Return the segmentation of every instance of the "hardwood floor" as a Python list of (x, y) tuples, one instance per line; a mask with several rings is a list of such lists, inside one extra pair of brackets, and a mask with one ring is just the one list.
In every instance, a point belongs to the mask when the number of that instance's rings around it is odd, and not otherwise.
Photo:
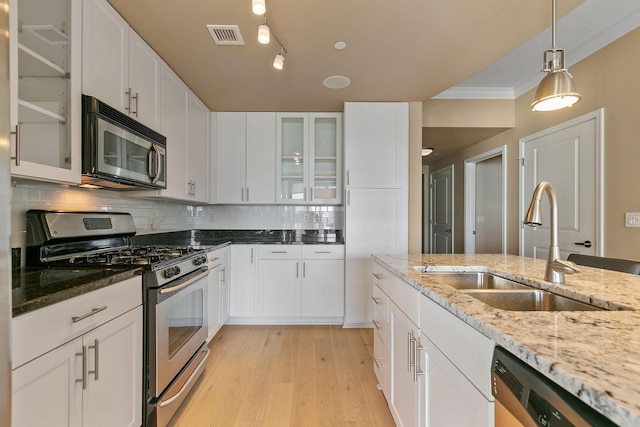
[(372, 329), (345, 329), (340, 326), (237, 326), (225, 325), (209, 345), (211, 353), (205, 373), (173, 419), (169, 427), (235, 426), (239, 427), (276, 426), (307, 426), (394, 427), (394, 423), (382, 392), (377, 389), (377, 381), (372, 367), (373, 335)]

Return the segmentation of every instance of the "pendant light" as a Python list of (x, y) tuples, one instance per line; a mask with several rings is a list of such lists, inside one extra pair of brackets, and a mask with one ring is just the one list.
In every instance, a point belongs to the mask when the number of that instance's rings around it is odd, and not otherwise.
[(548, 73), (539, 84), (537, 88), (534, 101), (531, 105), (532, 111), (550, 111), (572, 106), (581, 100), (582, 96), (576, 91), (571, 75), (565, 67), (565, 59), (564, 50), (556, 48), (556, 0), (552, 0), (552, 47), (544, 53), (544, 62), (542, 71)]
[(273, 63), (273, 67), (279, 70), (283, 70), (285, 58), (284, 54), (285, 52), (284, 47), (281, 46), (281, 50), (276, 56)]
[(267, 24), (267, 19), (265, 15), (264, 19), (264, 23), (258, 27), (258, 39), (259, 43), (264, 44), (269, 44), (270, 42), (270, 38), (271, 32), (269, 27)]
[(259, 15), (264, 15), (266, 11), (266, 9), (265, 0), (252, 0), (252, 10), (254, 14)]

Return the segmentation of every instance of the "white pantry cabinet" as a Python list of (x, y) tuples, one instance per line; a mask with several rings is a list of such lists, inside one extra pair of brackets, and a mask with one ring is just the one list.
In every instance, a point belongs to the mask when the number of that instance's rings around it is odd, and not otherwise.
[[(35, 425), (137, 427), (142, 424), (142, 333), (141, 278), (136, 277), (18, 317), (13, 320), (12, 425), (30, 427)], [(37, 402), (38, 410), (34, 410), (34, 402)]]
[(163, 61), (157, 53), (152, 49), (147, 44), (105, 0), (83, 0), (83, 22), (82, 93), (95, 97), (153, 129), (158, 130), (160, 123), (160, 74)]
[(226, 204), (239, 204), (243, 203), (260, 204), (275, 204), (275, 140), (276, 114), (272, 112), (213, 112), (212, 136), (214, 149), (212, 163), (216, 168), (214, 188), (215, 196), (210, 198), (217, 203)]
[(342, 200), (342, 113), (277, 113), (276, 140), (276, 202), (286, 204), (340, 204)]
[(18, 177), (74, 184), (81, 182), (81, 86), (82, 0), (52, 0), (26, 1), (10, 0), (9, 5), (9, 53), (11, 148), (11, 172), (14, 177)]

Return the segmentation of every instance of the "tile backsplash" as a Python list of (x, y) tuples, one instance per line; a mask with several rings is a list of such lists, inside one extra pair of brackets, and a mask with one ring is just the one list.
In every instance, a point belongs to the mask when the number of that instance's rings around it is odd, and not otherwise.
[(301, 206), (279, 205), (218, 205), (196, 206), (164, 200), (148, 199), (134, 197), (126, 192), (121, 192), (106, 190), (90, 190), (54, 184), (21, 181), (13, 183), (11, 190), (11, 200), (12, 248), (24, 248), (26, 240), (26, 223), (25, 212), (30, 209), (81, 211), (117, 211), (131, 213), (139, 235), (157, 230), (218, 229), (343, 229), (344, 217), (344, 210), (342, 206)]

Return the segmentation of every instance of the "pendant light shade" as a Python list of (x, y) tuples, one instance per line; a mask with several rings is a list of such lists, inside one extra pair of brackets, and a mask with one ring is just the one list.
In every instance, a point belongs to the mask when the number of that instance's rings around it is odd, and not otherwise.
[(572, 106), (581, 100), (582, 96), (577, 92), (574, 85), (572, 76), (565, 67), (565, 60), (564, 49), (556, 49), (556, 1), (552, 0), (552, 48), (546, 51), (544, 55), (544, 63), (542, 71), (548, 73), (539, 84), (536, 91), (535, 99), (531, 105), (532, 111), (551, 111)]
[(270, 29), (266, 23), (265, 21), (265, 24), (260, 25), (258, 28), (258, 39), (259, 43), (264, 44), (269, 44), (270, 40)]
[(266, 9), (265, 0), (252, 0), (252, 10), (254, 14), (259, 15), (264, 15), (266, 11)]
[(273, 67), (279, 70), (282, 70), (284, 66), (284, 63), (285, 59), (283, 51), (281, 51), (281, 52), (277, 54), (275, 58), (273, 63)]

